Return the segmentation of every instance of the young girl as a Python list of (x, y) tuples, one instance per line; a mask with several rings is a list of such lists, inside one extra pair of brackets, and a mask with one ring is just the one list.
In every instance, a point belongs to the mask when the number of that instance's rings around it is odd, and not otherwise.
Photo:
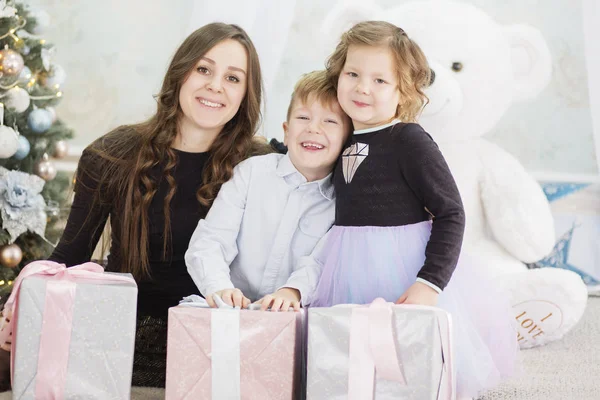
[(446, 162), (432, 138), (414, 121), (426, 102), (423, 91), (430, 83), (431, 73), (422, 51), (401, 29), (389, 23), (369, 21), (357, 24), (342, 36), (341, 41), (327, 63), (328, 75), (336, 82), (339, 104), (352, 120), (355, 130), (334, 172), (334, 185), (337, 196), (335, 224), (327, 236), (317, 259), (322, 266), (322, 275), (311, 306), (329, 306), (341, 303), (369, 303), (378, 297), (400, 304), (436, 305), (449, 311), (453, 316), (457, 354), (458, 392), (461, 397), (474, 396), (481, 390), (492, 386), (511, 372), (518, 348), (509, 307), (484, 279), (476, 275), (476, 267), (460, 257), (465, 218), (460, 195)]

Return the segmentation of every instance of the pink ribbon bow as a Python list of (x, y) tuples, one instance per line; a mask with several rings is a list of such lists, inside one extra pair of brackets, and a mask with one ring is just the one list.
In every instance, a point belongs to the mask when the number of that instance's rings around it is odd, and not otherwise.
[[(370, 400), (374, 398), (375, 375), (383, 379), (398, 382), (403, 385), (407, 385), (402, 369), (394, 336), (393, 311), (394, 304), (385, 302), (383, 298), (377, 298), (367, 307), (356, 307), (352, 311), (350, 334), (349, 375), (348, 400)], [(411, 309), (436, 310), (437, 321), (442, 345), (444, 368), (438, 393), (438, 399), (455, 399), (456, 393), (456, 378), (453, 366), (452, 333), (452, 327), (450, 315), (442, 310), (434, 307), (414, 305), (398, 307), (410, 307)]]
[(349, 352), (349, 373), (348, 400), (362, 400), (373, 399), (375, 376), (375, 371), (380, 378), (397, 382), (406, 385), (402, 367), (398, 359), (398, 354), (393, 333), (392, 314), (392, 303), (387, 303), (382, 297), (374, 300), (369, 307), (357, 307), (352, 310)]

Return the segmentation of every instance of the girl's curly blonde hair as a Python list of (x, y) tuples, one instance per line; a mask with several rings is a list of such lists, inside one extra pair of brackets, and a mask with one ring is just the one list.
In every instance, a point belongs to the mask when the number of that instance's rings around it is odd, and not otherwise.
[(390, 23), (383, 21), (365, 21), (357, 24), (342, 35), (340, 42), (333, 53), (328, 59), (326, 63), (327, 74), (332, 83), (337, 87), (337, 82), (345, 64), (348, 51), (351, 45), (384, 46), (389, 48), (396, 62), (397, 68), (398, 88), (400, 92), (400, 103), (397, 108), (395, 117), (405, 122), (415, 122), (423, 108), (429, 101), (423, 91), (431, 82), (431, 71), (426, 58), (419, 46), (411, 39), (407, 35), (404, 30)]

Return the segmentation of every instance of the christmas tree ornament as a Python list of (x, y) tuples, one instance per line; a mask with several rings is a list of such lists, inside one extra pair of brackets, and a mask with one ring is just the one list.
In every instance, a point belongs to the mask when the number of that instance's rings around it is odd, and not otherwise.
[(10, 18), (15, 16), (17, 11), (17, 9), (13, 7), (6, 4), (6, 0), (2, 0), (1, 2), (0, 0), (0, 18)]
[(24, 61), (21, 55), (17, 52), (11, 49), (7, 46), (2, 50), (0, 50), (0, 71), (3, 77), (12, 76), (18, 76), (22, 71), (24, 67)]
[(52, 116), (47, 110), (43, 109), (33, 109), (29, 114), (27, 119), (27, 123), (30, 129), (34, 132), (40, 134), (45, 132), (51, 127), (52, 123)]
[(0, 167), (0, 214), (2, 221), (2, 228), (6, 230), (10, 236), (10, 242), (14, 242), (19, 236), (27, 231), (33, 232), (43, 237), (45, 233), (47, 221), (44, 211), (46, 206), (45, 200), (41, 193), (46, 182), (38, 176), (15, 170), (10, 170)]
[(53, 148), (53, 157), (59, 159), (66, 157), (68, 153), (69, 148), (67, 142), (63, 140), (62, 140), (55, 142)]
[(42, 48), (41, 53), (42, 63), (46, 71), (50, 71), (51, 67), (52, 58), (54, 57), (55, 52), (55, 48), (53, 47), (51, 48)]
[(58, 88), (63, 85), (66, 80), (67, 75), (64, 69), (60, 65), (52, 64), (45, 82), (45, 86), (51, 88)]
[(21, 53), (26, 56), (29, 55), (31, 50), (30, 47), (25, 45), (21, 50)]
[(57, 116), (54, 107), (47, 106), (49, 107), (45, 107), (46, 111), (48, 111), (51, 115), (53, 124), (57, 119)]
[(12, 157), (17, 151), (19, 147), (19, 142), (17, 133), (11, 128), (7, 126), (1, 125), (0, 128), (0, 158), (4, 159)]
[(30, 143), (26, 137), (20, 134), (18, 138), (19, 142), (19, 146), (16, 153), (13, 156), (13, 158), (18, 160), (22, 160), (29, 155), (31, 146)]
[(21, 83), (25, 84), (29, 83), (32, 78), (33, 75), (32, 72), (29, 67), (25, 66), (24, 66), (18, 78)]
[(29, 93), (25, 90), (19, 87), (14, 87), (8, 91), (7, 96), (6, 106), (14, 110), (18, 113), (21, 113), (27, 110), (30, 104), (30, 98)]
[(23, 257), (22, 249), (17, 245), (13, 243), (13, 244), (2, 246), (0, 249), (0, 264), (5, 267), (9, 268), (13, 268), (19, 265)]
[(34, 167), (34, 171), (36, 175), (37, 175), (46, 181), (51, 181), (56, 177), (57, 173), (56, 167), (54, 165), (49, 159), (48, 155), (45, 153), (42, 158)]
[(35, 147), (38, 152), (45, 152), (45, 149), (49, 147), (47, 139), (44, 137), (41, 138), (35, 141)]

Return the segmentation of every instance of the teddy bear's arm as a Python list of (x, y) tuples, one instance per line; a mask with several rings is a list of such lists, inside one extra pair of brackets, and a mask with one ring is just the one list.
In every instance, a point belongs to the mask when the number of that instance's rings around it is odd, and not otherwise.
[(511, 254), (516, 258), (524, 262), (534, 262), (544, 257), (552, 250), (555, 240), (553, 219), (548, 201), (538, 183), (527, 173), (522, 165), (511, 155), (496, 145), (491, 143), (482, 144), (479, 154), (483, 171), (480, 183), (481, 196), (482, 204), (489, 227), (496, 240)]

